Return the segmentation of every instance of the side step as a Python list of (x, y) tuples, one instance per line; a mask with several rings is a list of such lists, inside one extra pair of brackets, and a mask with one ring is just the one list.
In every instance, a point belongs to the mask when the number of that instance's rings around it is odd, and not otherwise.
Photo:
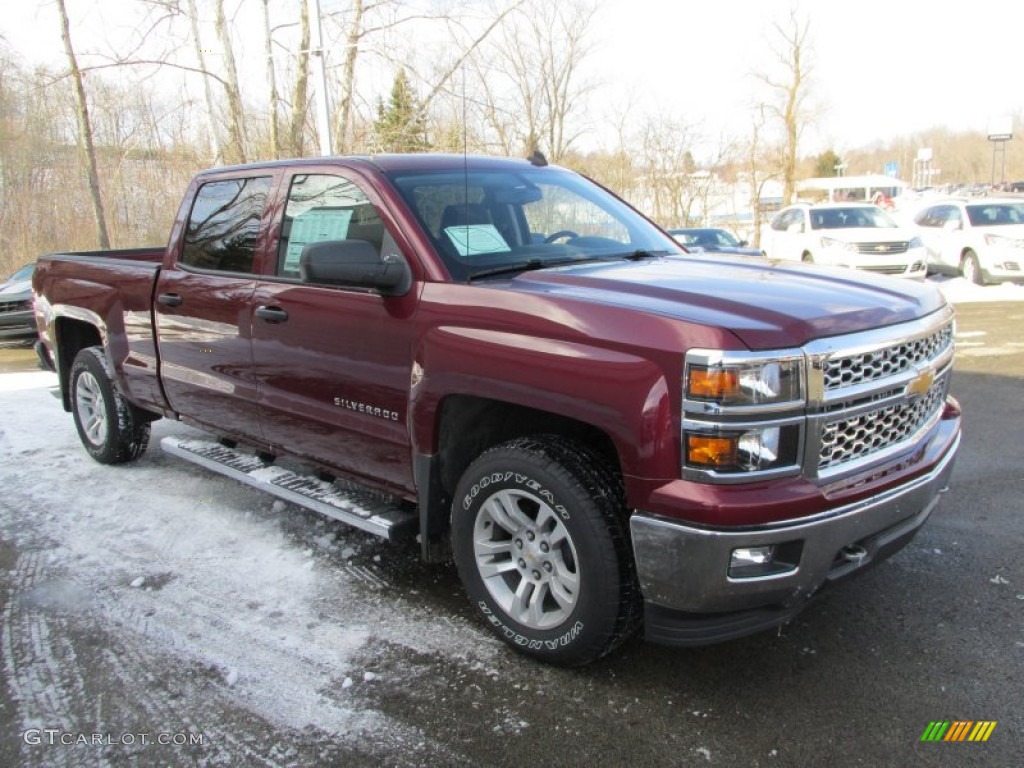
[(163, 451), (259, 489), (289, 502), (314, 511), (392, 541), (409, 538), (418, 533), (419, 523), (417, 513), (401, 506), (399, 499), (347, 481), (326, 482), (316, 477), (265, 463), (255, 455), (230, 448), (212, 440), (165, 437), (160, 442)]

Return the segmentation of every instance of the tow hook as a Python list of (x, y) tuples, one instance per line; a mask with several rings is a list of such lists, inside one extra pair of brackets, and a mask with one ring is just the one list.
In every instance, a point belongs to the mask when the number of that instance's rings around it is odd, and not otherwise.
[(840, 551), (840, 556), (844, 561), (853, 563), (860, 565), (868, 555), (867, 550), (859, 545), (849, 545), (844, 547)]

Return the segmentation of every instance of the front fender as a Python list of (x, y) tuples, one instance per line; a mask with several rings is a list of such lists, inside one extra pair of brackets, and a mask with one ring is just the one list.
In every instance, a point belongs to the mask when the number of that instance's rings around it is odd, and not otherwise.
[(440, 326), (426, 332), (415, 355), (410, 407), (410, 428), (414, 450), (422, 454), (436, 453), (439, 428), (438, 409), (448, 395), (468, 395), (551, 413), (595, 427), (608, 435), (616, 448), (623, 473), (628, 477), (667, 478), (678, 476), (678, 447), (670, 387), (659, 364), (629, 353), (581, 343), (489, 329)]

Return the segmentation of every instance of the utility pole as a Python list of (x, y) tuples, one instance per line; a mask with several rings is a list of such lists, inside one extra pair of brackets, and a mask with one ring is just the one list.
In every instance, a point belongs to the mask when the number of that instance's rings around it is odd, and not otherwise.
[(317, 93), (316, 103), (317, 129), (319, 145), (319, 152), (322, 157), (332, 155), (331, 142), (328, 98), (326, 75), (325, 52), (323, 48), (323, 40), (319, 0), (307, 0), (310, 15), (312, 19), (311, 28), (311, 34), (312, 38), (310, 52), (316, 60), (314, 82)]

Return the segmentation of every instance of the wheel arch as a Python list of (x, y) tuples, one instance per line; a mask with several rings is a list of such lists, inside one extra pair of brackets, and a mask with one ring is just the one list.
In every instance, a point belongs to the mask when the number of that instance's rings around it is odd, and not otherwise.
[(623, 470), (621, 458), (612, 437), (605, 431), (587, 422), (539, 408), (469, 394), (451, 394), (440, 400), (436, 412), (435, 451), (431, 454), (418, 454), (415, 463), (419, 494), (421, 545), (424, 558), (429, 561), (438, 561), (448, 556), (447, 535), (450, 528), (451, 501), (454, 490), (461, 476), (474, 460), (488, 449), (517, 438), (541, 434), (557, 436), (586, 444), (606, 462), (610, 470), (622, 478)]
[(65, 411), (71, 412), (70, 379), (71, 368), (79, 352), (87, 347), (96, 346), (104, 347), (104, 338), (99, 326), (88, 320), (67, 316), (58, 316), (55, 320), (53, 326), (54, 349), (61, 392), (62, 405)]

